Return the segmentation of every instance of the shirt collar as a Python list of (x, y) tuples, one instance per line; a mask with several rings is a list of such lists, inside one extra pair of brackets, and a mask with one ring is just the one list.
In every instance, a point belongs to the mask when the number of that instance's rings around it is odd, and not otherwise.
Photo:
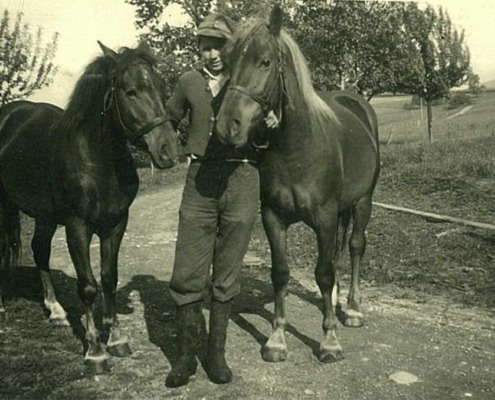
[(208, 79), (208, 86), (213, 96), (215, 98), (220, 91), (225, 83), (229, 78), (229, 74), (228, 73), (223, 71), (219, 74), (218, 75), (214, 75), (205, 67), (204, 66), (203, 71)]
[(224, 71), (223, 71), (217, 75), (213, 75), (206, 67), (203, 67), (203, 71), (207, 76), (210, 79), (217, 81), (222, 82), (228, 79), (229, 78), (229, 74)]

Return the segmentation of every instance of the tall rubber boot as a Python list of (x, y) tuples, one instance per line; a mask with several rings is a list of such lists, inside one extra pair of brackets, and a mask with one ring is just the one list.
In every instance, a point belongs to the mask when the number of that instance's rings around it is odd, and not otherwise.
[(225, 347), (227, 332), (227, 328), (231, 311), (232, 300), (223, 303), (216, 300), (212, 299), (210, 311), (208, 348), (208, 356), (207, 361), (208, 365), (207, 372), (210, 381), (217, 384), (225, 384), (232, 381), (232, 371), (228, 366), (225, 359)]
[(203, 317), (202, 312), (202, 302), (198, 302), (178, 307), (177, 312), (178, 338), (179, 340), (179, 358), (166, 378), (165, 385), (172, 388), (182, 386), (188, 383), (190, 377), (196, 373), (197, 365), (196, 355), (199, 331)]

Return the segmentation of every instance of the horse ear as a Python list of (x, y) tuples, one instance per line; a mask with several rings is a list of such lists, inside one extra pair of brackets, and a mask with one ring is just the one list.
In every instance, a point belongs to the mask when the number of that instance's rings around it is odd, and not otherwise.
[(115, 61), (117, 60), (118, 56), (118, 54), (113, 50), (109, 48), (104, 45), (99, 41), (97, 41), (104, 55)]
[(146, 53), (151, 55), (152, 53), (151, 49), (149, 45), (146, 41), (142, 40), (139, 43), (137, 48), (142, 51)]
[(275, 4), (271, 12), (271, 13), (268, 26), (269, 30), (272, 35), (277, 36), (279, 35), (282, 28), (283, 22), (283, 12), (279, 4)]

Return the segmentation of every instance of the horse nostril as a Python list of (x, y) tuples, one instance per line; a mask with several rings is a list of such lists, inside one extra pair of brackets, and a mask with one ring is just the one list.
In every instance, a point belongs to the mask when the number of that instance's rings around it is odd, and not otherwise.
[(241, 126), (241, 122), (237, 119), (232, 119), (230, 125), (230, 131), (232, 135), (235, 135), (239, 133), (240, 131)]

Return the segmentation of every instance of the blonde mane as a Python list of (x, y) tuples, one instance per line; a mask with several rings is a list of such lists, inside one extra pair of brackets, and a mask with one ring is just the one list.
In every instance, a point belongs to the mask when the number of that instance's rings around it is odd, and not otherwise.
[[(330, 119), (339, 124), (339, 120), (334, 112), (321, 98), (316, 92), (313, 86), (309, 69), (306, 60), (297, 44), (283, 28), (278, 39), (277, 37), (279, 47), (285, 51), (291, 59), (289, 65), (293, 68), (293, 72), (297, 83), (297, 87), (290, 87), (291, 85), (286, 82), (287, 88), (287, 95), (290, 102), (297, 96), (301, 96), (304, 103), (308, 106), (311, 122), (321, 122), (326, 119)], [(267, 35), (271, 35), (267, 30), (267, 22), (261, 19), (250, 19), (245, 22), (236, 29), (233, 36), (228, 42), (224, 49), (224, 54), (227, 64), (230, 57), (238, 57), (237, 52), (242, 51), (245, 47), (248, 41), (260, 30), (265, 30)]]
[(297, 80), (298, 88), (302, 97), (307, 105), (312, 119), (322, 120), (326, 117), (329, 118), (335, 122), (340, 122), (334, 112), (320, 96), (316, 92), (313, 86), (309, 69), (305, 58), (296, 42), (295, 42), (285, 30), (282, 30), (279, 39), (282, 45), (287, 49), (291, 59), (294, 70), (294, 74)]

